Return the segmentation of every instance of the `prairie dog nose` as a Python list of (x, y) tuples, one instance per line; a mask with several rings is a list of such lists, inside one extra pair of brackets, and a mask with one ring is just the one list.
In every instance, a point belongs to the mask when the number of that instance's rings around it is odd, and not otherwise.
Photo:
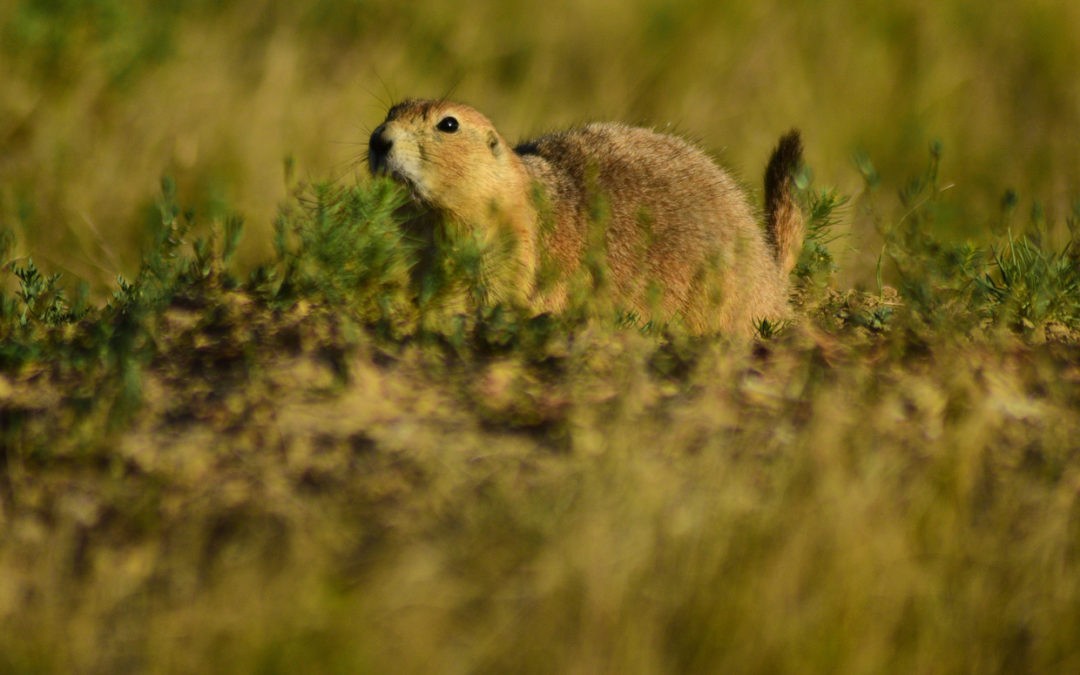
[(376, 128), (371, 135), (369, 141), (369, 151), (368, 155), (369, 163), (369, 167), (373, 174), (384, 168), (386, 158), (393, 145), (393, 141), (385, 135), (385, 123)]

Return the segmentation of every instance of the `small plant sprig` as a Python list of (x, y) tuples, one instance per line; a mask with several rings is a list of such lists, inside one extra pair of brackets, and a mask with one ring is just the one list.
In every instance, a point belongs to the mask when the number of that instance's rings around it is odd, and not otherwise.
[(82, 308), (73, 309), (69, 304), (64, 289), (58, 285), (62, 274), (42, 275), (31, 258), (23, 265), (12, 264), (12, 271), (19, 280), (20, 288), (17, 294), (22, 303), (22, 309), (18, 319), (19, 325), (25, 328), (34, 321), (52, 327), (77, 320), (87, 311)]
[(74, 305), (69, 301), (65, 290), (60, 283), (62, 273), (43, 274), (31, 258), (26, 258), (22, 264), (19, 259), (8, 259), (15, 245), (15, 235), (9, 229), (0, 229), (0, 261), (0, 269), (12, 272), (20, 284), (14, 298), (10, 298), (0, 290), (0, 312), (5, 323), (12, 321), (24, 334), (38, 326), (49, 328), (77, 321), (88, 312), (85, 285), (80, 286), (81, 292), (76, 298)]
[(823, 188), (818, 190), (808, 189), (804, 192), (807, 210), (809, 215), (802, 252), (794, 270), (795, 277), (804, 285), (824, 286), (837, 270), (834, 258), (828, 246), (841, 237), (833, 229), (850, 201), (850, 196), (840, 194), (834, 189)]

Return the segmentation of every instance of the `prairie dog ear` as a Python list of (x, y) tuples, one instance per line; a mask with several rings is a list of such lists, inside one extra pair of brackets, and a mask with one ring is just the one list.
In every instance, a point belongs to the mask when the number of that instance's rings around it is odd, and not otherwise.
[(493, 155), (497, 156), (501, 154), (502, 150), (497, 134), (490, 129), (487, 134), (487, 144)]

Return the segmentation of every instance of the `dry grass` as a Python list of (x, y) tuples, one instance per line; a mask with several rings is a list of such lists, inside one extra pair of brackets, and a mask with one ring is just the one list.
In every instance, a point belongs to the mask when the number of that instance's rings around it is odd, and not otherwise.
[[(385, 3), (74, 3), (12, 2), (0, 5), (0, 258), (10, 275), (0, 296), (0, 672), (1080, 672), (1080, 332), (1075, 196), (1080, 181), (1074, 5), (906, 2), (888, 7), (684, 4), (587, 2), (529, 7), (481, 0), (461, 10)], [(669, 123), (694, 134), (746, 176), (756, 176), (779, 132), (802, 126), (817, 184), (838, 185), (852, 200), (807, 193), (817, 228), (797, 271), (800, 321), (766, 328), (752, 345), (681, 335), (676, 328), (635, 330), (588, 306), (568, 317), (522, 318), (509, 308), (484, 308), (462, 318), (419, 306), (392, 215), (402, 195), (351, 175), (368, 130), (397, 96), (451, 91), (488, 111), (513, 138), (594, 116)], [(88, 305), (64, 285), (74, 274), (95, 285)], [(69, 272), (58, 284), (32, 272), (26, 253), (47, 269)], [(236, 213), (247, 218), (246, 234), (232, 260)], [(857, 279), (873, 292), (844, 289)]]
[(361, 334), (342, 342), (343, 323), (326, 308), (268, 312), (244, 295), (226, 294), (199, 311), (170, 309), (159, 332), (160, 352), (142, 378), (143, 404), (128, 422), (101, 436), (103, 408), (79, 400), (85, 383), (31, 367), (4, 379), (5, 438), (0, 661), (12, 671), (339, 671), (922, 672), (1071, 671), (1078, 665), (1080, 484), (1074, 439), (1080, 430), (1080, 371), (1076, 344), (946, 340), (934, 346), (893, 334), (856, 346), (808, 327), (749, 351), (712, 342), (679, 344), (595, 326), (558, 337), (539, 363), (514, 353), (458, 358), (437, 345), (388, 347)]

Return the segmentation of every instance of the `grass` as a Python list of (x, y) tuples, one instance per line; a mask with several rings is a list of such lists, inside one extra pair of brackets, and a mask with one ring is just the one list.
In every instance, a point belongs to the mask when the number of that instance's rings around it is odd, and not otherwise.
[[(1066, 7), (904, 3), (893, 8), (666, 5), (584, 3), (564, 25), (551, 10), (481, 2), (471, 23), (444, 12), (324, 1), (297, 8), (250, 0), (221, 7), (204, 3), (7, 3), (0, 12), (9, 76), (0, 81), (0, 266), (0, 672), (1074, 672), (1080, 670), (1080, 474), (1080, 253), (1074, 146), (1067, 131), (1074, 99)], [(327, 136), (364, 138), (346, 119), (368, 104), (340, 102), (375, 54), (384, 80), (436, 89), (463, 72), (458, 92), (525, 132), (598, 111), (625, 118), (676, 119), (706, 139), (749, 173), (797, 115), (815, 170), (800, 177), (810, 234), (793, 277), (797, 319), (760, 325), (752, 343), (696, 336), (617, 312), (584, 277), (571, 312), (538, 316), (489, 300), (476, 252), (465, 240), (419, 285), (410, 274), (420, 247), (400, 225), (406, 198), (390, 183), (338, 176)], [(991, 78), (962, 75), (991, 48), (1001, 56)], [(633, 47), (613, 61), (612, 36)], [(705, 88), (707, 65), (725, 87)]]
[(9, 671), (131, 670), (502, 671), (1070, 671), (1078, 662), (1078, 475), (1073, 438), (1080, 427), (1076, 272), (1030, 239), (1010, 240), (956, 264), (950, 247), (891, 248), (894, 258), (929, 271), (943, 290), (929, 300), (917, 284), (870, 295), (829, 288), (828, 225), (844, 200), (826, 192), (811, 196), (813, 219), (799, 277), (804, 319), (770, 329), (751, 347), (664, 330), (640, 330), (597, 312), (524, 318), (512, 308), (477, 306), (472, 317), (425, 310), (407, 276), (409, 255), (393, 218), (402, 197), (389, 183), (305, 189), (280, 213), (278, 255), (242, 280), (227, 259), (236, 242), (237, 220), (218, 230), (185, 220), (167, 181), (160, 202), (160, 225), (138, 275), (103, 306), (74, 309), (29, 260), (9, 263), (22, 288), (4, 299), (3, 443), (0, 666)]
[[(887, 6), (766, 2), (745, 9), (692, 1), (676, 7), (653, 1), (562, 3), (558, 7), (479, 0), (466, 16), (441, 4), (321, 0), (293, 8), (264, 0), (82, 3), (11, 0), (0, 5), (0, 61), (7, 75), (0, 84), (0, 217), (46, 270), (88, 280), (94, 298), (109, 294), (117, 271), (136, 272), (160, 176), (173, 175), (182, 200), (207, 218), (242, 212), (249, 232), (237, 254), (238, 262), (253, 267), (271, 254), (272, 221), (295, 182), (363, 174), (364, 141), (395, 98), (452, 94), (486, 111), (512, 143), (572, 123), (606, 118), (670, 127), (697, 138), (757, 191), (766, 158), (782, 131), (800, 126), (818, 182), (854, 195), (864, 187), (852, 154), (872, 160), (880, 191), (891, 196), (923, 165), (923, 146), (941, 140), (946, 171), (958, 195), (948, 203), (958, 212), (935, 235), (986, 240), (984, 225), (998, 218), (1001, 196), (1010, 189), (1021, 217), (1038, 202), (1053, 223), (1064, 224), (1080, 181), (1080, 149), (1074, 129), (1080, 91), (1072, 73), (1080, 55), (1073, 33), (1080, 9), (1071, 3), (997, 4), (911, 0)], [(873, 220), (856, 209), (848, 222), (850, 246), (837, 253), (845, 282), (871, 284), (880, 242)]]

